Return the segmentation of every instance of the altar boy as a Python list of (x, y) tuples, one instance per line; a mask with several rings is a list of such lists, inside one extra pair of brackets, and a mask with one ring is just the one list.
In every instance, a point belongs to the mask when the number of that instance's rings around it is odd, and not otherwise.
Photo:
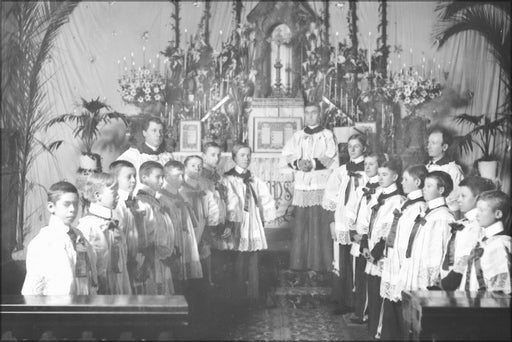
[[(47, 208), (51, 214), (48, 225), (42, 228), (27, 247), (26, 265), (27, 271), (21, 294), (26, 295), (60, 295), (95, 294), (97, 283), (96, 269), (90, 266), (95, 266), (94, 253), (91, 246), (80, 231), (70, 225), (78, 213), (78, 192), (75, 186), (70, 183), (61, 181), (50, 186), (48, 193), (48, 201)], [(77, 286), (81, 282), (84, 286)], [(76, 257), (81, 253), (81, 257)]]
[(174, 294), (174, 288), (171, 271), (171, 261), (174, 250), (175, 237), (173, 224), (161, 203), (156, 197), (156, 192), (160, 190), (163, 184), (163, 166), (157, 162), (151, 161), (147, 161), (142, 164), (139, 171), (139, 175), (141, 183), (137, 196), (138, 204), (144, 214), (143, 227), (139, 236), (139, 242), (140, 250), (144, 255), (144, 263), (141, 271), (144, 273), (139, 277), (145, 279), (144, 284), (144, 294)]

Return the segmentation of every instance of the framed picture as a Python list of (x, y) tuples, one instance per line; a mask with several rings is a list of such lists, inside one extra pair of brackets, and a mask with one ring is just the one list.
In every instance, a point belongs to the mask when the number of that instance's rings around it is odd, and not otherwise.
[(254, 120), (254, 143), (253, 141), (254, 152), (273, 152), (280, 153), (287, 141), (292, 138), (293, 134), (298, 130), (302, 129), (302, 118), (298, 117), (283, 117), (279, 118), (275, 117), (255, 117)]
[(180, 121), (180, 151), (185, 152), (201, 152), (201, 122), (198, 120), (191, 120), (189, 121)]

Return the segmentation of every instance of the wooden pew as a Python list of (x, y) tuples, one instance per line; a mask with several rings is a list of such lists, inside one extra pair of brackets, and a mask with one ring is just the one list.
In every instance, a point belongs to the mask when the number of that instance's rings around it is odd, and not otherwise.
[(404, 340), (510, 340), (511, 335), (510, 324), (511, 313), (510, 308), (510, 302), (511, 296), (495, 292), (433, 291), (402, 291), (402, 306), (404, 322)]
[(47, 331), (58, 339), (77, 340), (87, 335), (87, 331), (92, 332), (92, 336), (96, 339), (118, 340), (123, 333), (122, 339), (127, 339), (131, 336), (137, 339), (155, 340), (160, 337), (181, 339), (188, 321), (188, 305), (184, 297), (180, 295), (168, 296), (157, 295), (153, 296), (145, 295), (103, 295), (81, 296), (18, 296), (2, 296), (1, 307), (1, 324), (2, 334), (11, 331), (13, 336), (19, 340), (26, 339), (40, 339), (43, 333)]

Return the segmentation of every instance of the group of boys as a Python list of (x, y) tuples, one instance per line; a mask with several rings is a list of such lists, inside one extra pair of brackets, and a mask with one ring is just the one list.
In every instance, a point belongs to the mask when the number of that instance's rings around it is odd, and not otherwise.
[(220, 160), (220, 147), (214, 143), (207, 143), (202, 156), (188, 156), (183, 163), (172, 159), (163, 165), (155, 161), (144, 161), (137, 171), (133, 164), (125, 160), (116, 160), (110, 166), (110, 173), (94, 173), (88, 176), (83, 195), (90, 204), (85, 215), (80, 219), (76, 228), (72, 224), (78, 213), (79, 193), (74, 185), (63, 181), (53, 184), (48, 191), (48, 206), (51, 216), (49, 222), (28, 245), (26, 258), (27, 272), (22, 291), (24, 295), (91, 294), (184, 294), (198, 283), (211, 282), (210, 247), (216, 241), (229, 241), (230, 229), (222, 229), (225, 217), (225, 193), (221, 179), (216, 170)]
[(512, 292), (511, 281), (511, 240), (507, 225), (511, 204), (509, 196), (498, 190), (492, 181), (478, 176), (464, 177), (458, 166), (445, 157), (447, 134), (445, 130), (435, 129), (429, 135), (429, 149), (432, 159), (428, 165), (411, 165), (402, 174), (400, 158), (391, 158), (375, 153), (363, 155), (366, 148), (365, 140), (356, 135), (349, 139), (349, 146), (358, 144), (360, 153), (353, 158), (361, 164), (358, 173), (338, 172), (349, 188), (349, 179), (356, 176), (363, 181), (361, 186), (353, 189), (344, 208), (344, 221), (340, 223), (346, 230), (350, 254), (344, 254), (340, 274), (343, 285), (339, 300), (340, 306), (339, 313), (353, 312), (351, 321), (358, 324), (367, 323), (370, 335), (378, 339), (399, 340), (403, 338), (404, 326), (401, 307), (401, 294), (403, 290), (491, 291)]

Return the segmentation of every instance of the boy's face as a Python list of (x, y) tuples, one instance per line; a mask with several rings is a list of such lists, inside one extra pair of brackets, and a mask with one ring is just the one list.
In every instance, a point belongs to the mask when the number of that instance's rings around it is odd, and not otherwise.
[(426, 177), (424, 186), (423, 191), (423, 196), (425, 200), (425, 201), (429, 201), (439, 197), (442, 197), (444, 191), (444, 187), (438, 187), (436, 179)]
[(103, 187), (101, 191), (96, 193), (96, 203), (97, 203), (107, 208), (112, 209), (116, 208), (118, 200), (118, 187), (117, 182), (114, 186), (108, 187)]
[(143, 130), (142, 133), (145, 139), (145, 142), (150, 145), (155, 147), (159, 147), (162, 144), (164, 136), (163, 127), (162, 125), (156, 122), (150, 122), (147, 130)]
[(494, 209), (489, 201), (478, 200), (476, 204), (477, 212), (476, 218), (478, 223), (482, 228), (486, 228), (493, 224), (502, 218), (502, 211)]
[(203, 154), (203, 159), (205, 164), (213, 168), (217, 167), (220, 161), (221, 152), (220, 148), (212, 146), (211, 145)]
[(240, 167), (246, 170), (249, 166), (251, 161), (251, 153), (249, 148), (240, 148), (235, 157), (235, 163)]
[(362, 143), (357, 139), (353, 139), (349, 141), (348, 142), (348, 147), (347, 145), (348, 153), (349, 155), (351, 160), (353, 160), (363, 155), (365, 149)]
[(461, 212), (465, 213), (471, 210), (476, 207), (476, 196), (474, 196), (470, 188), (466, 186), (463, 186), (459, 188), (459, 194), (457, 199)]
[(189, 177), (193, 179), (197, 179), (200, 175), (203, 167), (203, 161), (197, 158), (191, 158), (187, 163), (187, 165), (185, 165), (185, 174)]
[(74, 221), (78, 212), (78, 195), (74, 193), (63, 193), (60, 197), (55, 203), (51, 202), (48, 202), (48, 208), (49, 212), (62, 220), (64, 224), (69, 225)]
[(448, 148), (448, 145), (443, 143), (443, 136), (441, 132), (434, 132), (429, 135), (428, 140), (427, 147), (428, 155), (433, 158), (439, 158), (443, 156), (445, 152)]
[(166, 169), (165, 176), (165, 182), (170, 186), (174, 188), (178, 188), (182, 185), (183, 181), (183, 170), (176, 168), (172, 168), (170, 169)]
[(164, 178), (163, 170), (159, 168), (155, 168), (151, 170), (151, 172), (146, 176), (142, 176), (142, 183), (148, 186), (153, 190), (156, 191), (160, 190), (163, 184), (163, 176)]
[(379, 167), (378, 162), (376, 157), (366, 157), (364, 161), (364, 166), (365, 172), (368, 177), (373, 177), (377, 175), (378, 173), (378, 169)]
[(420, 180), (411, 176), (407, 171), (403, 171), (402, 179), (401, 183), (405, 194), (408, 194), (416, 190), (420, 190), (419, 186)]
[(379, 185), (384, 188), (388, 187), (392, 184), (397, 180), (398, 176), (394, 171), (386, 167), (381, 167), (378, 169), (379, 181)]
[(128, 167), (122, 167), (119, 171), (117, 178), (119, 189), (120, 189), (127, 192), (131, 194), (134, 190), (136, 185), (136, 172), (134, 168)]

